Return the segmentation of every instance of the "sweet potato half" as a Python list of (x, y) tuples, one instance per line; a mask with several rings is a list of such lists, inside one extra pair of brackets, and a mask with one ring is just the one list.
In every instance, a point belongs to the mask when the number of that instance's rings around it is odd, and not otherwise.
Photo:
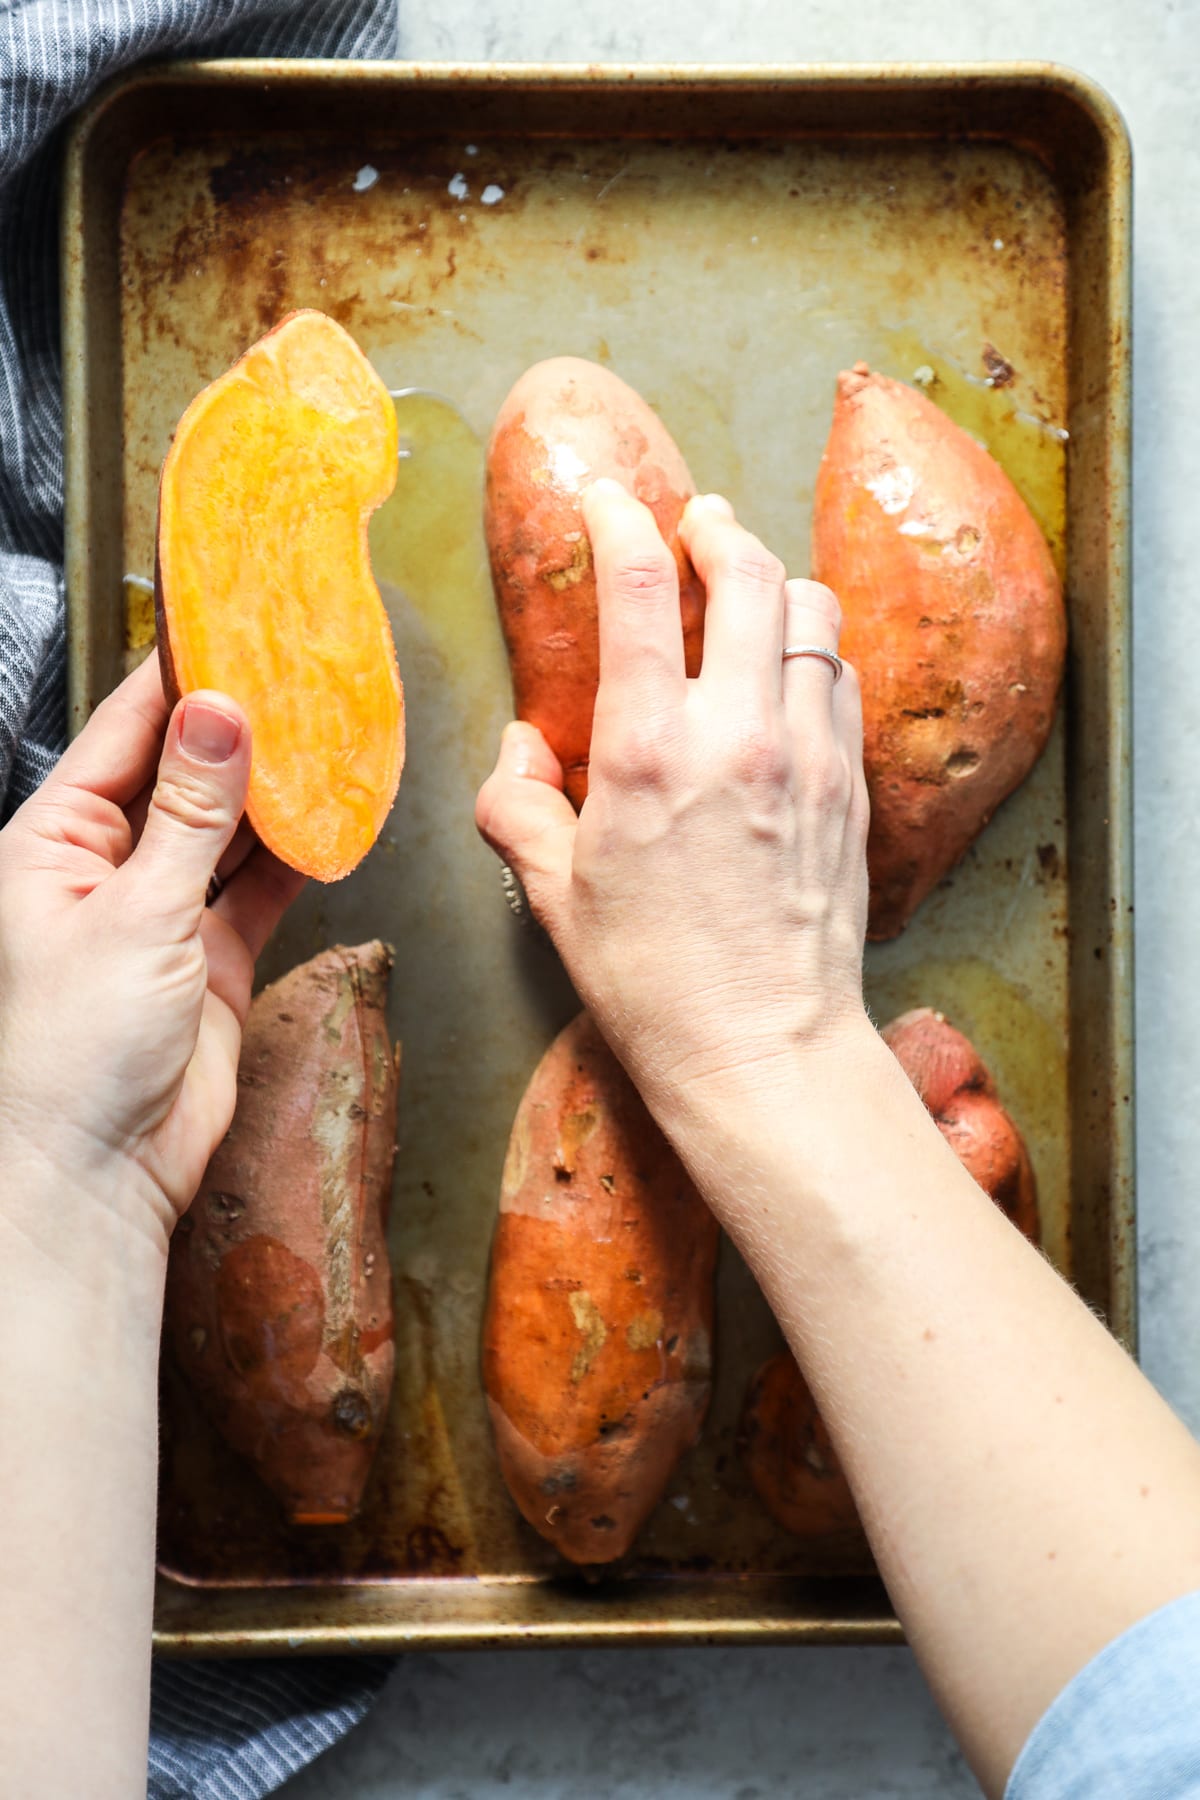
[(168, 1263), (165, 1334), (173, 1355), (214, 1424), (276, 1494), (292, 1524), (342, 1524), (358, 1510), (387, 1410), (395, 1359), (391, 1277), (384, 1234), (393, 1162), (399, 1054), (389, 1047), (385, 1013), (391, 954), (374, 941), (354, 949), (332, 948), (290, 972), (255, 998), (245, 1026), (234, 1123), (210, 1162), (193, 1205), (174, 1232)]
[(253, 758), (246, 812), (260, 839), (288, 865), (327, 882), (345, 876), (374, 844), (396, 794), (404, 758), (404, 705), (390, 628), (371, 570), (367, 542), (368, 517), (394, 487), (397, 459), (396, 412), (385, 386), (348, 333), (321, 312), (293, 312), (190, 404), (179, 424), (161, 473), (156, 552), (156, 619), (163, 685), (170, 701), (202, 687), (223, 690), (241, 703), (253, 728)]
[(515, 1120), (505, 1165), (483, 1333), (482, 1373), (501, 1471), (523, 1517), (568, 1559), (582, 1565), (605, 1564), (623, 1555), (663, 1494), (678, 1459), (698, 1436), (710, 1395), (717, 1225), (586, 1012), (556, 1037), (531, 1079)]
[(558, 357), (535, 365), (519, 378), (501, 406), (487, 451), (485, 531), (499, 617), (509, 655), (516, 715), (539, 727), (564, 768), (565, 792), (578, 809), (586, 796), (593, 715), (599, 672), (596, 589), (591, 550), (582, 515), (582, 495), (588, 483), (601, 476), (619, 481), (650, 509), (678, 565), (686, 666), (691, 677), (700, 671), (705, 593), (678, 540), (678, 521), (695, 486), (682, 455), (657, 416), (633, 389), (609, 370), (580, 358)]
[(832, 427), (817, 477), (812, 534), (812, 574), (839, 595), (845, 616), (841, 647), (862, 677), (864, 756), (871, 804), (869, 937), (893, 938), (1038, 760), (1051, 729), (1065, 656), (1066, 622), (1060, 582), (1043, 535), (1010, 479), (989, 454), (923, 394), (859, 366), (839, 377)]

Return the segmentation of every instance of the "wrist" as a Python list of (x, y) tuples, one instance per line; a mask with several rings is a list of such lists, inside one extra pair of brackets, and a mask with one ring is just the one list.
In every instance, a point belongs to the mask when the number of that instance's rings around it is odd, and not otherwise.
[(94, 1153), (52, 1152), (12, 1129), (0, 1129), (0, 1230), (7, 1245), (5, 1270), (10, 1282), (38, 1283), (65, 1281), (75, 1293), (94, 1292), (109, 1306), (116, 1301), (155, 1314), (160, 1311), (172, 1212), (148, 1175), (120, 1153), (97, 1147)]
[(852, 1132), (882, 1086), (899, 1082), (921, 1112), (920, 1103), (863, 1008), (859, 1006), (825, 1022), (821, 1028), (757, 1055), (731, 1059), (721, 1070), (665, 1085), (663, 1091), (647, 1094), (648, 1104), (710, 1203), (722, 1218), (736, 1199), (739, 1183), (768, 1183), (773, 1191), (811, 1182), (829, 1165), (833, 1138)]

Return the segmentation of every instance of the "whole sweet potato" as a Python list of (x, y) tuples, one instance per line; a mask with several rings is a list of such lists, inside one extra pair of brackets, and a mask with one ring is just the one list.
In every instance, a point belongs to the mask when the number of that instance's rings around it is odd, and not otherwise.
[(994, 1080), (971, 1042), (938, 1012), (925, 1007), (902, 1014), (883, 1029), (882, 1035), (950, 1145), (972, 1177), (1032, 1242), (1039, 1243), (1040, 1231), (1035, 1175), (1021, 1133), (999, 1101)]
[(698, 1436), (710, 1394), (715, 1270), (718, 1227), (586, 1012), (557, 1036), (533, 1075), (515, 1118), (504, 1170), (482, 1342), (483, 1379), (502, 1473), (520, 1511), (564, 1556), (579, 1564), (602, 1564), (623, 1555), (660, 1498), (679, 1458)]
[(295, 969), (254, 998), (244, 1031), (235, 1117), (171, 1243), (167, 1278), (166, 1337), (175, 1357), (213, 1423), (274, 1491), (293, 1524), (341, 1524), (357, 1512), (387, 1410), (394, 1360), (391, 1276), (384, 1234), (393, 1162), (399, 1054), (389, 1047), (385, 1012), (391, 953), (375, 941), (353, 949), (334, 947)]
[(600, 475), (617, 480), (649, 507), (678, 564), (687, 672), (700, 672), (705, 594), (679, 542), (677, 524), (687, 501), (697, 490), (682, 456), (657, 416), (634, 390), (607, 369), (579, 358), (561, 357), (537, 364), (520, 377), (501, 406), (487, 452), (485, 528), (497, 607), (509, 655), (516, 715), (538, 726), (563, 765), (567, 795), (578, 809), (586, 796), (592, 724), (599, 669), (595, 576), (581, 505), (584, 488)]
[(865, 1538), (851, 1491), (813, 1397), (793, 1357), (785, 1349), (765, 1363), (750, 1384), (742, 1416), (739, 1444), (752, 1484), (774, 1518), (788, 1531), (805, 1539), (841, 1539), (858, 1549)]
[(367, 544), (368, 515), (391, 493), (397, 474), (396, 410), (382, 381), (348, 333), (321, 312), (291, 313), (193, 401), (180, 420), (161, 475), (156, 550), (156, 622), (164, 687), (171, 701), (198, 688), (218, 688), (241, 702), (253, 729), (253, 758), (246, 811), (260, 839), (287, 864), (325, 882), (343, 877), (374, 844), (396, 794), (404, 757), (404, 704), (389, 623), (373, 578)]
[(839, 595), (845, 615), (841, 649), (859, 670), (863, 694), (865, 763), (871, 802), (869, 937), (893, 938), (1036, 762), (1051, 729), (1065, 656), (1066, 622), (1060, 583), (1043, 535), (1012, 483), (993, 458), (922, 393), (859, 366), (839, 377), (832, 427), (817, 477), (812, 534), (812, 574)]
[[(1037, 1194), (1031, 1162), (1019, 1130), (1000, 1104), (993, 1079), (970, 1041), (938, 1012), (925, 1007), (904, 1013), (881, 1032), (950, 1146), (979, 1185), (1034, 1244), (1040, 1239)], [(747, 1394), (740, 1442), (753, 1485), (770, 1512), (785, 1529), (801, 1537), (823, 1539), (851, 1528), (857, 1518), (851, 1493), (810, 1390), (791, 1354), (784, 1350), (760, 1370)]]

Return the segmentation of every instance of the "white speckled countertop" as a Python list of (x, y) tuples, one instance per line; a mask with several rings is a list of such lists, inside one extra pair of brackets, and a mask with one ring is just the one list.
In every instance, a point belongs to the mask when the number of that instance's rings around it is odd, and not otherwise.
[[(1200, 1426), (1200, 1058), (1191, 1030), (1200, 1000), (1200, 938), (1192, 927), (1200, 881), (1200, 601), (1191, 537), (1198, 511), (1200, 386), (1200, 178), (1198, 0), (987, 0), (972, 8), (951, 0), (718, 0), (641, 0), (625, 9), (605, 0), (401, 0), (401, 55), (434, 60), (794, 61), (1047, 59), (1075, 66), (1103, 84), (1122, 108), (1134, 139), (1136, 179), (1135, 635), (1139, 1210), (1143, 1366), (1195, 1431)], [(400, 1663), (378, 1707), (359, 1730), (285, 1790), (293, 1800), (496, 1800), (502, 1794), (537, 1800), (568, 1794), (592, 1800), (749, 1800), (789, 1793), (825, 1800), (949, 1800), (978, 1792), (904, 1650), (755, 1650), (414, 1655)]]

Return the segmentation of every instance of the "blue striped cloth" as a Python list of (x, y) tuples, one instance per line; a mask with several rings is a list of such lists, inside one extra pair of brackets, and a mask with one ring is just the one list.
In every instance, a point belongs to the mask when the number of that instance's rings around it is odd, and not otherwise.
[[(45, 777), (64, 747), (63, 475), (57, 248), (58, 181), (62, 125), (104, 79), (142, 59), (187, 53), (380, 57), (395, 53), (396, 0), (14, 0), (0, 0), (0, 817), (6, 817)], [(382, 1657), (159, 1664), (154, 1669), (148, 1785), (150, 1800), (253, 1800), (272, 1791), (346, 1733), (363, 1716), (382, 1686), (390, 1664)]]

